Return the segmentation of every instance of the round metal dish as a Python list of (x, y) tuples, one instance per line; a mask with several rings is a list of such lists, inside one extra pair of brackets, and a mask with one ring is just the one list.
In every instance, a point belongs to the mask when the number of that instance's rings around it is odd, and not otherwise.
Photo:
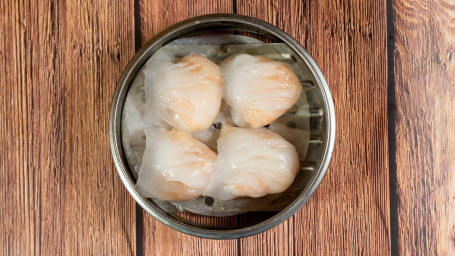
[[(260, 233), (277, 225), (291, 216), (300, 209), (311, 196), (321, 181), (328, 167), (333, 150), (335, 135), (335, 117), (333, 103), (327, 83), (316, 63), (298, 42), (282, 31), (272, 25), (254, 18), (230, 14), (216, 14), (197, 17), (181, 22), (159, 33), (140, 49), (132, 59), (121, 76), (114, 94), (110, 112), (109, 133), (111, 149), (117, 170), (123, 182), (130, 193), (142, 208), (163, 223), (175, 229), (188, 234), (213, 239), (229, 239), (243, 237)], [(302, 61), (306, 66), (307, 71), (311, 77), (309, 85), (313, 88), (307, 95), (321, 111), (319, 116), (318, 133), (311, 134), (315, 147), (309, 150), (307, 158), (312, 160), (311, 175), (307, 177), (301, 191), (292, 202), (279, 212), (258, 223), (245, 224), (241, 226), (233, 226), (225, 228), (205, 226), (187, 221), (164, 210), (150, 200), (139, 195), (134, 186), (135, 178), (128, 166), (122, 144), (121, 129), (121, 120), (124, 101), (131, 84), (142, 66), (149, 58), (155, 52), (161, 47), (170, 42), (179, 38), (186, 37), (205, 31), (244, 31), (268, 37), (277, 42), (286, 44), (292, 50), (292, 55)]]

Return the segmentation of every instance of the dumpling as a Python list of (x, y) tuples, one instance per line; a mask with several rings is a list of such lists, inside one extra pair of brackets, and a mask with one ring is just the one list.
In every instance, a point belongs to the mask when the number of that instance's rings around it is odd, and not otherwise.
[(176, 130), (169, 131), (163, 128), (153, 128), (146, 130), (146, 147), (141, 168), (136, 186), (140, 194), (145, 197), (171, 201), (178, 201), (191, 200), (195, 199), (201, 195), (209, 182), (217, 155), (203, 143), (191, 137), (190, 133)]
[(175, 63), (171, 59), (168, 55), (159, 52), (148, 61), (144, 70), (145, 83), (146, 105), (144, 120), (150, 124), (165, 127), (167, 127), (156, 121), (162, 121), (180, 130), (192, 132), (202, 131), (208, 128), (213, 122), (219, 110), (222, 97), (222, 74), (218, 66), (206, 58), (199, 55), (187, 55)]
[(299, 80), (292, 69), (284, 63), (271, 60), (263, 56), (254, 56), (246, 54), (237, 54), (229, 57), (220, 64), (220, 67), (224, 76), (223, 91), (223, 97), (227, 103), (231, 108), (231, 113), (234, 123), (241, 127), (250, 127), (257, 128), (271, 123), (293, 106), (298, 99), (302, 90)]
[(211, 179), (203, 195), (214, 197), (221, 200), (229, 200), (238, 197), (260, 197), (285, 191), (292, 183), (299, 170), (299, 162), (298, 155), (294, 146), (275, 133), (265, 128), (240, 128), (225, 125), (222, 129), (220, 138), (218, 140), (218, 156)]

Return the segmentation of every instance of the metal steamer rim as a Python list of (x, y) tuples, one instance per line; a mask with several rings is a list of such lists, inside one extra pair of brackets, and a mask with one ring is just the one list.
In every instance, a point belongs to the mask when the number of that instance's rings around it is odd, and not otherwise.
[[(109, 134), (111, 150), (116, 168), (123, 183), (136, 202), (150, 214), (161, 222), (181, 232), (200, 237), (215, 239), (229, 239), (245, 237), (259, 233), (269, 229), (286, 220), (301, 208), (311, 196), (318, 186), (326, 172), (331, 158), (335, 139), (335, 115), (333, 102), (328, 85), (322, 73), (315, 62), (299, 43), (279, 29), (263, 21), (250, 17), (232, 14), (217, 14), (196, 17), (181, 22), (172, 26), (156, 35), (140, 49), (128, 64), (119, 80), (112, 100), (109, 124)], [(318, 132), (310, 135), (317, 135), (316, 139), (310, 140), (310, 144), (315, 141), (317, 142), (307, 158), (311, 158), (314, 162), (312, 169), (312, 176), (306, 181), (306, 185), (301, 192), (291, 204), (273, 216), (259, 223), (237, 227), (222, 228), (205, 226), (185, 221), (165, 211), (150, 200), (139, 195), (135, 188), (135, 178), (127, 163), (122, 143), (121, 124), (124, 101), (131, 85), (137, 74), (143, 65), (159, 48), (176, 39), (189, 36), (206, 31), (216, 31), (221, 32), (226, 30), (233, 31), (244, 31), (268, 37), (278, 42), (283, 43), (292, 50), (292, 55), (303, 62), (313, 79), (314, 90), (306, 97), (315, 98), (314, 104), (322, 110), (321, 117), (322, 122)]]

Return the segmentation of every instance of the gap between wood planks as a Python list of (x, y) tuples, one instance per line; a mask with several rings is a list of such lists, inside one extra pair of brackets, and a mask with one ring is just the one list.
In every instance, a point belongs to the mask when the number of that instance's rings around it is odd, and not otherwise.
[[(144, 255), (143, 238), (144, 231), (143, 224), (144, 226), (143, 215), (143, 210), (141, 206), (136, 202), (135, 212), (136, 222), (136, 255)], [(142, 42), (141, 30), (140, 5), (139, 0), (134, 0), (134, 31), (135, 49), (136, 53), (141, 47)]]
[(392, 0), (387, 0), (386, 5), (387, 31), (387, 101), (388, 135), (389, 168), (389, 197), (390, 207), (389, 205), (390, 213), (390, 232), (389, 230), (390, 237), (391, 255), (398, 255), (399, 251), (398, 238), (398, 209), (399, 197), (397, 191), (397, 175), (396, 152), (396, 135), (395, 131), (396, 123), (396, 104), (395, 88), (394, 65), (393, 53), (395, 45), (394, 36), (395, 32), (393, 20), (393, 9)]

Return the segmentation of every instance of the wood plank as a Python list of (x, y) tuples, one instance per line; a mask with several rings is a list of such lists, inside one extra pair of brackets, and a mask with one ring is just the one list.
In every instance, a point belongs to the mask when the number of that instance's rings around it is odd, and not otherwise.
[(337, 133), (335, 149), (331, 165), (322, 183), (314, 195), (304, 207), (291, 219), (275, 228), (262, 234), (241, 240), (241, 253), (247, 255), (390, 255), (389, 234), (389, 199), (387, 133), (387, 105), (386, 10), (384, 2), (347, 0), (341, 1), (326, 0), (322, 1), (284, 1), (279, 3), (275, 1), (237, 0), (238, 13), (263, 19), (281, 28), (299, 41), (309, 52), (319, 65), (327, 80), (334, 98), (337, 122)]
[(455, 116), (453, 112), (455, 105), (455, 26), (455, 5), (453, 1), (429, 1), (393, 0), (395, 34), (394, 56), (395, 95), (397, 104), (396, 117), (396, 170), (398, 201), (398, 245), (400, 255), (455, 255), (455, 134), (452, 129), (455, 125)]
[[(69, 1), (59, 6), (60, 24), (58, 45), (62, 54), (59, 58), (58, 81), (64, 87), (62, 113), (63, 149), (63, 164), (61, 172), (61, 197), (65, 199), (60, 223), (64, 223), (65, 227), (62, 239), (64, 245), (63, 254), (72, 254), (76, 248), (76, 254), (85, 254), (108, 255), (112, 254), (125, 255), (134, 254), (136, 241), (135, 234), (135, 204), (121, 182), (115, 170), (109, 148), (108, 125), (110, 103), (118, 78), (126, 65), (134, 54), (134, 27), (133, 2), (113, 2), (109, 3), (86, 1)], [(54, 253), (43, 253), (48, 256)]]
[[(143, 212), (143, 254), (148, 255), (237, 255), (237, 240), (210, 240), (193, 237), (179, 232), (172, 229), (159, 222), (144, 211)], [(147, 42), (149, 39), (162, 30), (182, 20), (199, 15), (214, 13), (232, 13), (232, 0), (226, 0), (213, 1), (205, 0), (198, 0), (148, 1), (142, 0), (140, 3), (140, 35), (143, 43)], [(224, 221), (222, 223), (212, 218), (196, 217), (190, 214), (185, 216), (200, 223), (211, 224), (217, 223), (221, 225), (225, 225)]]
[[(40, 155), (36, 144), (40, 142), (48, 144), (53, 143), (56, 139), (51, 132), (45, 141), (33, 135), (38, 121), (44, 117), (33, 115), (39, 112), (33, 110), (35, 96), (31, 90), (32, 74), (34, 79), (39, 79), (38, 72), (31, 73), (31, 56), (32, 48), (30, 44), (32, 34), (29, 30), (38, 28), (26, 18), (31, 12), (31, 8), (37, 8), (36, 4), (29, 6), (23, 1), (0, 1), (0, 14), (2, 18), (0, 34), (0, 106), (0, 175), (1, 179), (0, 190), (0, 225), (3, 229), (0, 233), (0, 249), (3, 255), (31, 255), (39, 251), (39, 242), (40, 226), (35, 224), (40, 218), (39, 205), (40, 195), (40, 174), (36, 171), (39, 164), (46, 164), (46, 159), (42, 163), (32, 161)], [(43, 56), (43, 65), (34, 69), (44, 74), (52, 73), (52, 66), (46, 65), (47, 57)], [(41, 44), (43, 53), (52, 54), (53, 49)], [(52, 131), (48, 124), (42, 128)], [(51, 104), (55, 100), (49, 96), (48, 100)], [(36, 106), (45, 108), (50, 109), (46, 106)], [(50, 19), (48, 14), (44, 18)]]
[(6, 255), (70, 255), (130, 255), (135, 253), (135, 203), (124, 188), (115, 171), (109, 148), (108, 131), (109, 106), (116, 82), (127, 63), (134, 53), (133, 3), (120, 6), (118, 2), (93, 4), (89, 1), (46, 2), (34, 1), (1, 1), (2, 20), (1, 57), (1, 121), (0, 129), (2, 149), (1, 173), (2, 181), (0, 197), (2, 201), (1, 222), (6, 231), (1, 234), (0, 247)]

